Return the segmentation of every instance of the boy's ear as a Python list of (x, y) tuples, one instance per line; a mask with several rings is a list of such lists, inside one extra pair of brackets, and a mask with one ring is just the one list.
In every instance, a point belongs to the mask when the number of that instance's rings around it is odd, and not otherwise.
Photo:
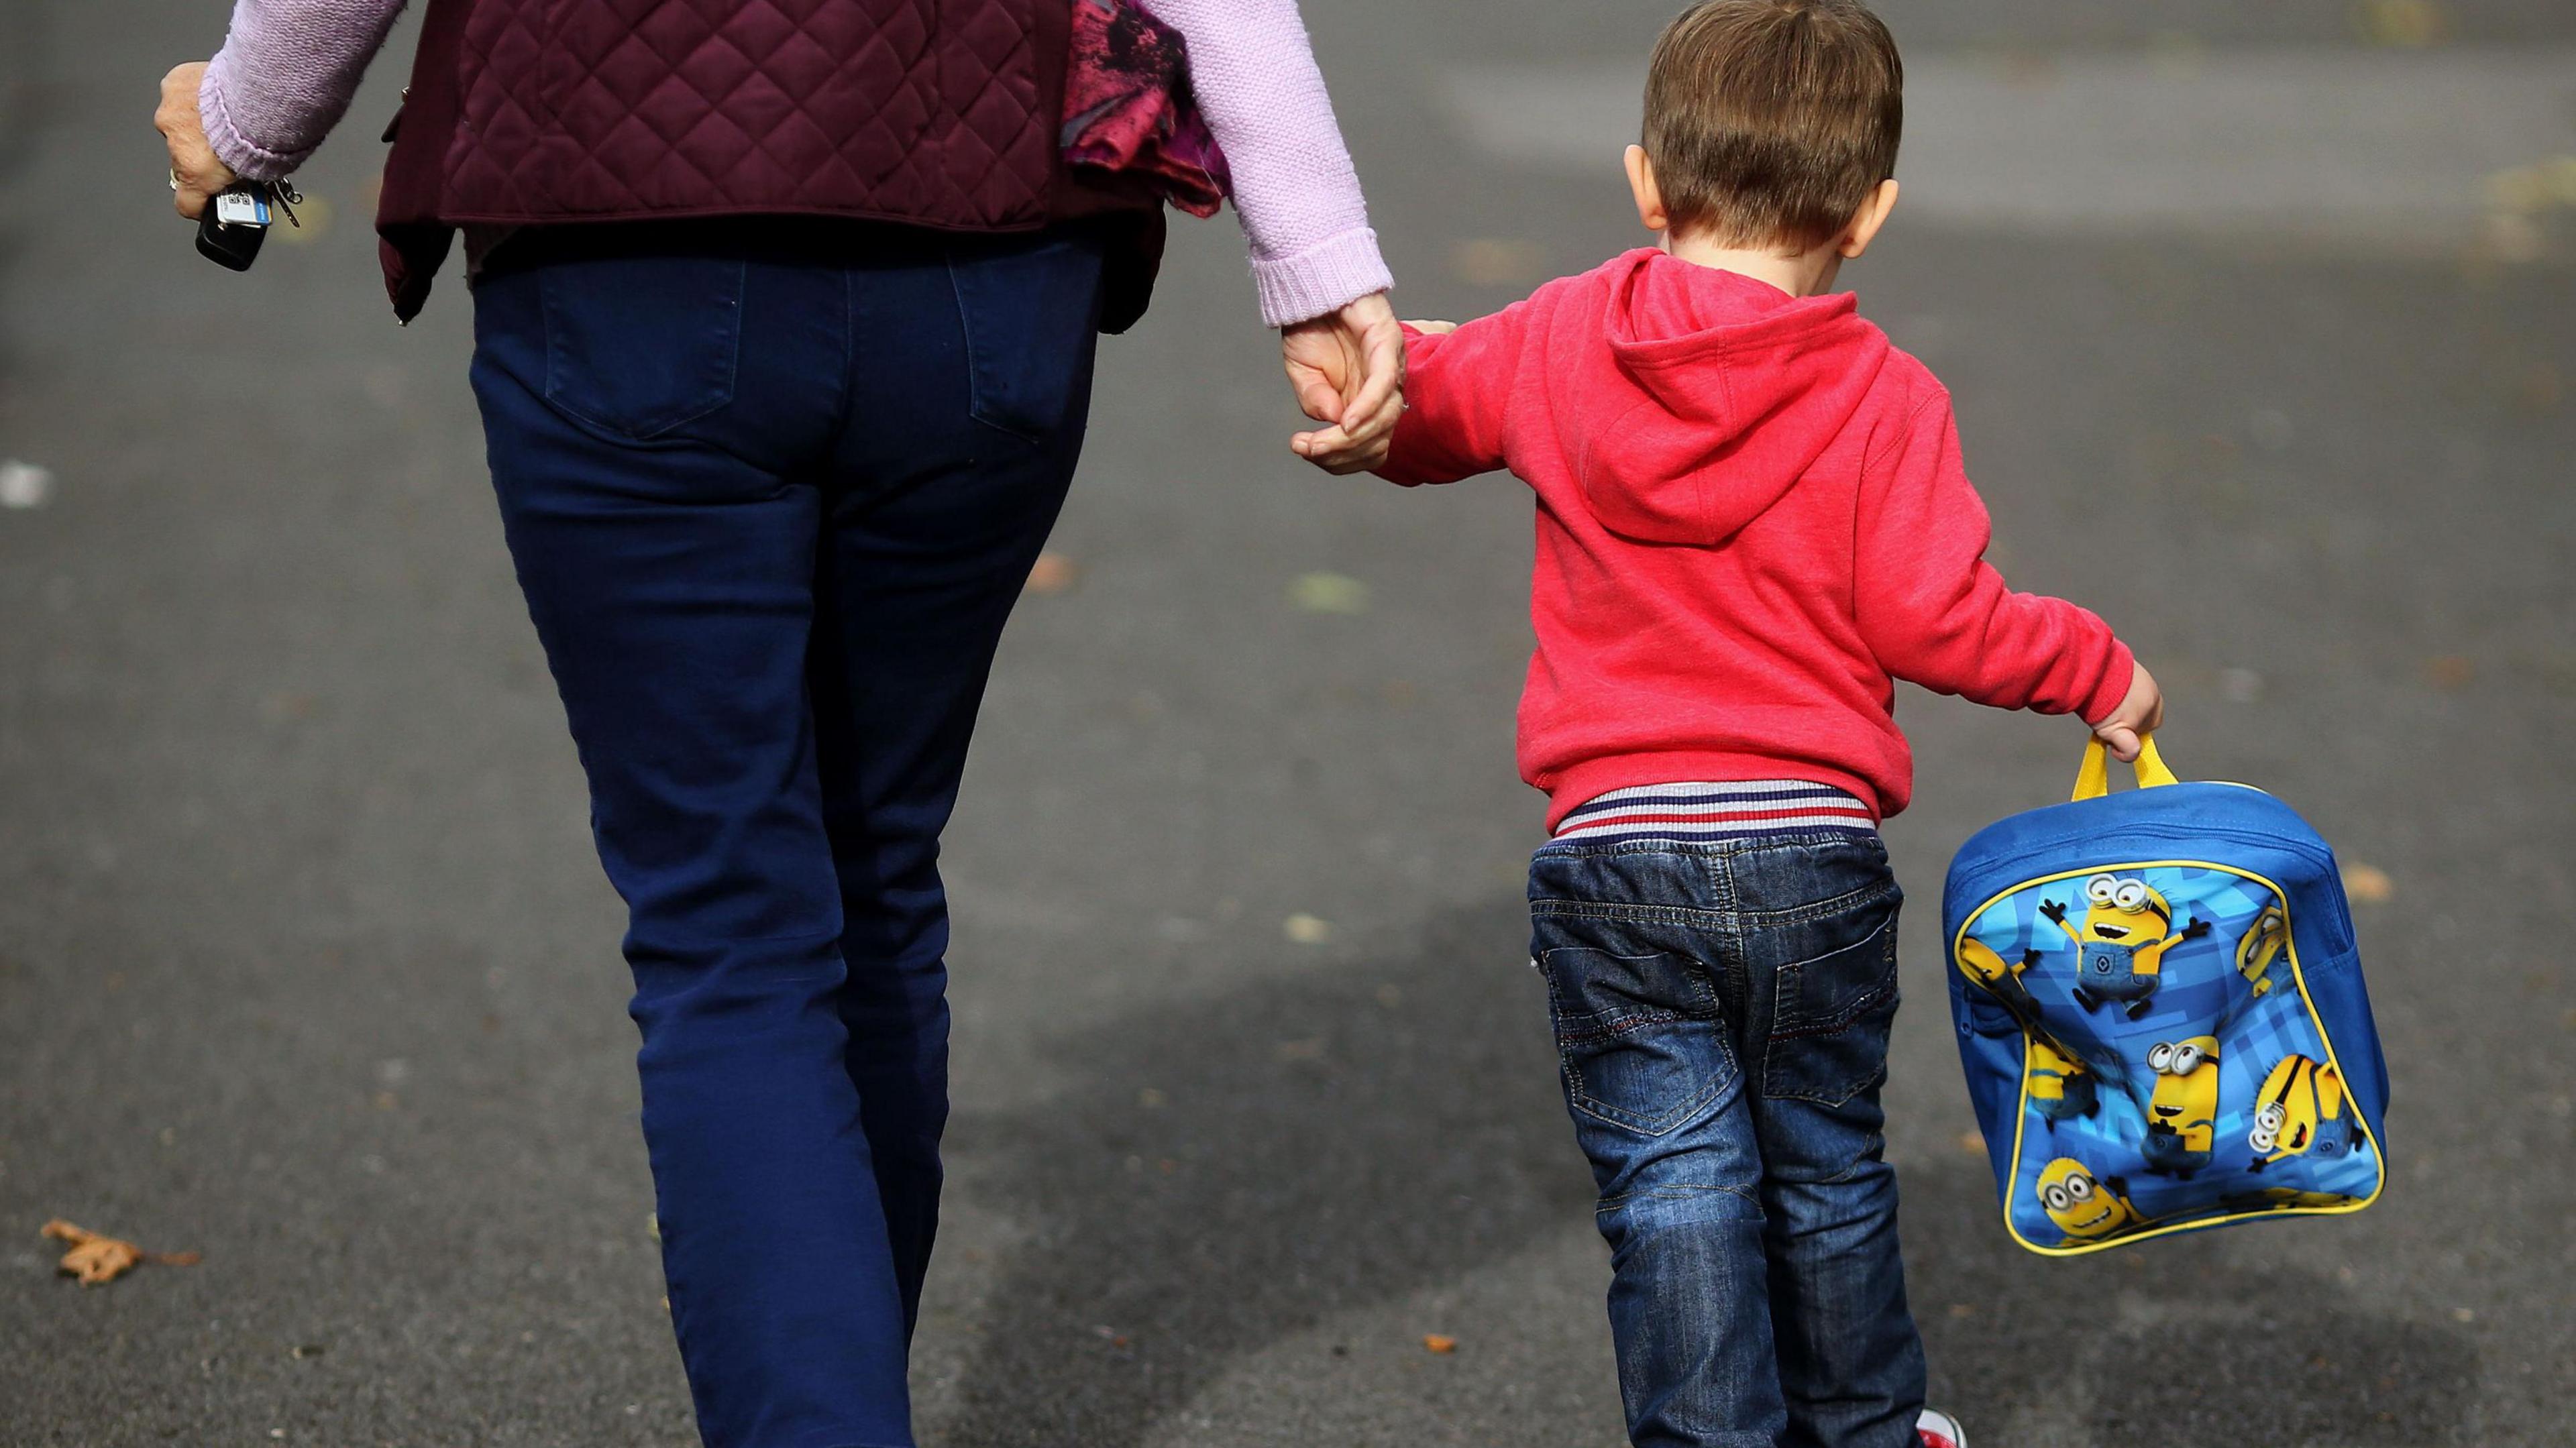
[(1842, 259), (1856, 259), (1863, 254), (1883, 225), (1896, 203), (1899, 187), (1894, 177), (1878, 182), (1857, 211), (1835, 249)]
[(1629, 144), (1624, 151), (1625, 168), (1641, 223), (1650, 231), (1663, 232), (1668, 229), (1669, 220), (1649, 158), (1641, 145)]

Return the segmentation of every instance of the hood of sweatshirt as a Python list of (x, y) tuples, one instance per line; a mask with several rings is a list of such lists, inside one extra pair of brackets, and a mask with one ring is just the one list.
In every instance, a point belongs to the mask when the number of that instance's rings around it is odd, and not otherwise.
[(1614, 366), (1592, 380), (1617, 395), (1587, 400), (1582, 416), (1615, 419), (1574, 451), (1577, 476), (1594, 515), (1613, 533), (1647, 542), (1711, 545), (1725, 541), (1780, 500), (1851, 420), (1870, 392), (1891, 350), (1883, 331), (1858, 316), (1854, 296), (1844, 292), (1796, 298), (1760, 280), (1640, 249), (1609, 268), (1610, 301), (1604, 323)]

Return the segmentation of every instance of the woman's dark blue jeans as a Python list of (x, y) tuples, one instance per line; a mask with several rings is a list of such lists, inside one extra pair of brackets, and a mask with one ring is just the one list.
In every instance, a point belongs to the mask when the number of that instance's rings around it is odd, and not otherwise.
[(1893, 1170), (1884, 1162), (1880, 1095), (1897, 995), (1895, 933), (1901, 896), (1875, 835), (1825, 835), (1697, 845), (1639, 842), (1543, 846), (1532, 861), (1533, 958), (1546, 977), (1568, 1106), (1601, 1192), (1596, 1220), (1612, 1250), (1610, 1313), (1631, 1440), (1641, 1448), (1915, 1448), (1926, 1366), (1903, 1290)]
[(675, 1329), (710, 1448), (883, 1448), (911, 1444), (905, 1356), (936, 1223), (947, 1100), (946, 903), (936, 861), (999, 634), (1065, 496), (1087, 413), (1102, 269), (1099, 244), (1078, 231), (1001, 239), (737, 221), (554, 234), (509, 241), (476, 285), (476, 388), (508, 543), (589, 781), (595, 838), (609, 877), (627, 903), (643, 1105)]

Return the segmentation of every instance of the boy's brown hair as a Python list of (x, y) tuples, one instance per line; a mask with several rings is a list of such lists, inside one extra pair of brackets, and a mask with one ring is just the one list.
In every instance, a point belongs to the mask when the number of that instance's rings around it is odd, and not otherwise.
[(1729, 245), (1785, 244), (1806, 250), (1830, 241), (1846, 226), (1877, 184), (1892, 175), (1902, 124), (1902, 65), (1885, 25), (1858, 0), (1703, 0), (1671, 22), (1655, 46), (1646, 87), (1642, 141), (1674, 233), (1705, 230)]

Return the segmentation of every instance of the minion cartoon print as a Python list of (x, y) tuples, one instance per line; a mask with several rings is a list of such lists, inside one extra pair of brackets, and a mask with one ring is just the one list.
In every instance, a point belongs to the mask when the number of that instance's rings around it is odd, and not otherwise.
[(2248, 982), (2254, 996), (2260, 997), (2268, 993), (2274, 985), (2269, 973), (2271, 966), (2280, 955), (2288, 937), (2287, 919), (2282, 909), (2276, 904), (2265, 906), (2238, 942), (2235, 959), (2238, 972)]
[(2102, 1110), (2097, 1076), (2079, 1060), (2036, 1032), (2027, 1040), (2026, 1093), (2032, 1109), (2047, 1123), (2052, 1135), (2060, 1121), (2094, 1117)]
[(2017, 960), (2008, 963), (1994, 949), (1971, 935), (1959, 941), (1958, 956), (1964, 972), (1998, 1000), (2024, 1029), (2035, 1029), (2041, 1017), (2040, 1007), (2021, 976), (2041, 959), (2041, 951), (2026, 949)]
[(2074, 1158), (2060, 1157), (2048, 1163), (2038, 1178), (2037, 1195), (2046, 1214), (2068, 1242), (2097, 1242), (2144, 1225), (2147, 1220), (2129, 1200), (2126, 1181), (2117, 1176), (2097, 1180), (2088, 1168)]
[(2086, 910), (2079, 924), (2070, 924), (2066, 905), (2043, 899), (2037, 909), (2073, 941), (2078, 949), (2077, 984), (2071, 989), (2075, 1002), (2090, 1014), (2106, 1001), (2122, 1003), (2128, 1018), (2134, 1021), (2147, 1011), (2160, 982), (2163, 957), (2174, 945), (2210, 934), (2211, 922), (2198, 918), (2177, 930), (2169, 902), (2142, 879), (2105, 873), (2092, 876), (2085, 885)]
[(2215, 1122), (2219, 1107), (2219, 1042), (2212, 1036), (2196, 1036), (2177, 1043), (2158, 1042), (2147, 1052), (2146, 1065), (2156, 1078), (2147, 1109), (2147, 1123), (2140, 1149), (2149, 1172), (2188, 1179), (2209, 1164), (2213, 1153)]
[(2256, 1155), (2249, 1169), (2259, 1173), (2285, 1157), (2311, 1155), (2322, 1161), (2336, 1161), (2363, 1147), (2337, 1067), (2295, 1052), (2278, 1061), (2260, 1087), (2248, 1143)]

